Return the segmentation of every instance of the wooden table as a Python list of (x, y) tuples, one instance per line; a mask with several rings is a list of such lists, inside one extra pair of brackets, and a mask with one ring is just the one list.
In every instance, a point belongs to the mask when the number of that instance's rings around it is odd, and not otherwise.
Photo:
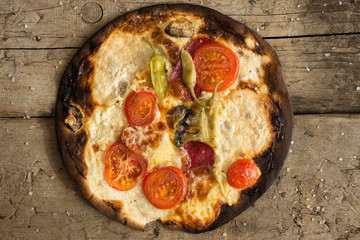
[(0, 239), (220, 239), (360, 239), (360, 37), (360, 0), (291, 1), (287, 0), (195, 0), (181, 1), (211, 7), (244, 23), (261, 34), (277, 51), (283, 66), (283, 75), (292, 99), (295, 117), (291, 149), (280, 175), (267, 193), (251, 208), (226, 225), (216, 230), (198, 235), (168, 230), (159, 224), (153, 225), (144, 232), (134, 230), (108, 218), (92, 207), (81, 195), (65, 171), (57, 150), (54, 125), (54, 105), (60, 78), (71, 58), (84, 41), (113, 18), (127, 11), (163, 1), (127, 0), (93, 0), (89, 1), (83, 0), (2, 0), (0, 4), (0, 103)]

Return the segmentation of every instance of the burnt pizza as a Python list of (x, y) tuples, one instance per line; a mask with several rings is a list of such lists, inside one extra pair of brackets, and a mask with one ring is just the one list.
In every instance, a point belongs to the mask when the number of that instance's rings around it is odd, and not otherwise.
[(143, 229), (147, 223), (159, 220), (172, 229), (180, 229), (190, 232), (202, 232), (214, 229), (233, 219), (257, 200), (270, 186), (280, 171), (288, 151), (291, 138), (292, 112), (289, 97), (282, 78), (279, 60), (273, 49), (256, 33), (244, 25), (214, 10), (194, 5), (179, 4), (175, 5), (157, 5), (140, 9), (124, 14), (107, 25), (88, 40), (74, 56), (61, 80), (56, 107), (56, 126), (59, 150), (67, 171), (75, 180), (90, 203), (106, 215), (137, 229)]

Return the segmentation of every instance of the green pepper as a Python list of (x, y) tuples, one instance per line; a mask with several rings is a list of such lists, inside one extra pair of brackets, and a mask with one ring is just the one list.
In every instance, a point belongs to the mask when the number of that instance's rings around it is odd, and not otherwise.
[(167, 59), (159, 53), (159, 51), (149, 39), (145, 38), (142, 39), (147, 42), (151, 48), (153, 52), (153, 55), (150, 61), (151, 79), (154, 90), (157, 96), (160, 100), (166, 97), (168, 89), (168, 82), (166, 70), (167, 63)]
[(214, 131), (216, 131), (216, 123), (217, 115), (216, 106), (217, 108), (216, 101), (216, 94), (218, 87), (223, 81), (222, 80), (218, 82), (217, 82), (214, 89), (212, 97), (207, 101), (206, 107), (203, 107), (201, 111), (200, 122), (201, 128), (202, 140), (206, 142), (209, 141), (213, 141)]
[(181, 55), (182, 66), (183, 72), (183, 80), (187, 87), (189, 88), (190, 92), (196, 103), (198, 103), (200, 106), (205, 107), (205, 105), (199, 101), (195, 94), (194, 89), (196, 82), (196, 73), (194, 63), (192, 57), (186, 50), (182, 50)]
[(209, 106), (210, 108), (215, 105), (216, 101), (216, 96), (217, 90), (219, 86), (223, 81), (224, 80), (221, 80), (217, 82), (214, 88), (212, 96), (209, 101)]
[(160, 100), (166, 97), (168, 89), (168, 83), (166, 71), (166, 61), (162, 55), (158, 54), (154, 54), (151, 59), (150, 62), (151, 74), (151, 78), (153, 87), (156, 94)]

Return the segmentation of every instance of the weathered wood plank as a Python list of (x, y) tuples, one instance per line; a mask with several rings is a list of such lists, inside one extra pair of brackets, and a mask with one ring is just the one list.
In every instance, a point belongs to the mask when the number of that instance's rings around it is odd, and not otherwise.
[(251, 208), (228, 224), (214, 231), (198, 235), (194, 235), (168, 230), (156, 223), (144, 232), (136, 231), (109, 219), (93, 208), (83, 199), (63, 168), (57, 149), (54, 130), (54, 119), (0, 119), (0, 184), (1, 188), (0, 203), (0, 239), (9, 239), (146, 239), (157, 237), (161, 239), (302, 239), (357, 239), (360, 233), (360, 143), (358, 139), (360, 132), (360, 115), (304, 115), (296, 116), (291, 150), (279, 177), (267, 193)]
[(360, 112), (360, 40), (359, 35), (352, 35), (350, 36), (338, 36), (318, 37), (287, 39), (273, 39), (268, 41), (275, 49), (280, 59), (283, 69), (283, 75), (290, 94), (295, 113), (317, 113), (340, 112)]
[(178, 3), (182, 2), (203, 5), (220, 11), (246, 24), (253, 29), (258, 31), (263, 37), (310, 35), (360, 32), (360, 1), (353, 1), (314, 1), (308, 0), (302, 1), (272, 0), (225, 0), (220, 2), (208, 0), (189, 0), (185, 1), (175, 0), (166, 1), (160, 0), (153, 1), (133, 0), (98, 1), (90, 4), (85, 0), (74, 1), (66, 0), (40, 0), (36, 1), (26, 0), (4, 0), (0, 5), (0, 27), (2, 31), (0, 35), (0, 48), (40, 48), (49, 47), (53, 48), (66, 47), (78, 47), (89, 37), (113, 18), (130, 10), (158, 3)]
[[(290, 39), (273, 39), (269, 40), (278, 53), (283, 66), (283, 75), (290, 93), (295, 113), (351, 112), (360, 112), (360, 91), (356, 89), (360, 84), (360, 54), (359, 50), (360, 38), (356, 35), (349, 36), (334, 36)], [(0, 116), (5, 117), (30, 115), (31, 116), (54, 116), (54, 107), (60, 78), (76, 49), (59, 49), (57, 50), (0, 50), (0, 80), (1, 84), (0, 91)]]
[(1, 84), (0, 93), (0, 100), (2, 107), (0, 107), (0, 116), (24, 116), (29, 115), (34, 116), (53, 116), (54, 112), (55, 102), (61, 76), (76, 50), (75, 49), (65, 50), (58, 50), (9, 50), (0, 50), (0, 80)]

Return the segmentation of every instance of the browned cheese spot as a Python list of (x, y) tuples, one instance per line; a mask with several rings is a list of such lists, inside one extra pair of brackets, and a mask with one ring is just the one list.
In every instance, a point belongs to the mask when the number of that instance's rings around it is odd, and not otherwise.
[(92, 148), (95, 153), (99, 151), (99, 145), (96, 143), (92, 145)]

